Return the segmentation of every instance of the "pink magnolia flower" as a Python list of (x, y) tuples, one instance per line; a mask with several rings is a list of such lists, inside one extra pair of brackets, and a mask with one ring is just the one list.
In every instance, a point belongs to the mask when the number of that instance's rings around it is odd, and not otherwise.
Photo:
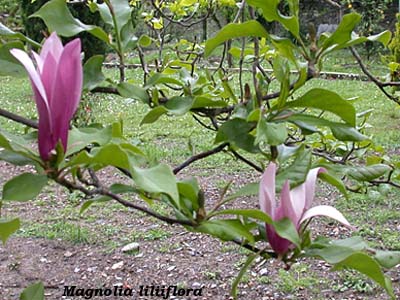
[(19, 49), (11, 49), (11, 54), (20, 61), (27, 71), (30, 78), (39, 117), (39, 130), (38, 135), (39, 151), (41, 158), (45, 161), (50, 160), (51, 152), (56, 146), (60, 140), (65, 152), (67, 146), (69, 123), (77, 108), (81, 97), (83, 77), (81, 58), (80, 54), (81, 50), (81, 43), (79, 39), (75, 39), (64, 46), (63, 47), (62, 43), (54, 31), (44, 43), (39, 55), (33, 51), (34, 60), (36, 63), (36, 67), (27, 53)]
[[(315, 184), (318, 173), (327, 171), (322, 168), (317, 168), (310, 170), (305, 182), (291, 190), (288, 179), (284, 184), (280, 196), (280, 202), (277, 206), (275, 192), (275, 185), (276, 163), (270, 163), (262, 176), (259, 189), (259, 195), (260, 207), (262, 211), (271, 216), (272, 220), (278, 221), (286, 217), (290, 219), (299, 233), (301, 225), (304, 221), (316, 216), (326, 216), (335, 219), (346, 226), (351, 228), (351, 226), (342, 214), (338, 210), (331, 206), (323, 205), (311, 207), (314, 196), (315, 188)], [(274, 251), (279, 254), (285, 254), (292, 246), (291, 242), (286, 239), (279, 236), (272, 225), (266, 224), (266, 231), (269, 243)]]

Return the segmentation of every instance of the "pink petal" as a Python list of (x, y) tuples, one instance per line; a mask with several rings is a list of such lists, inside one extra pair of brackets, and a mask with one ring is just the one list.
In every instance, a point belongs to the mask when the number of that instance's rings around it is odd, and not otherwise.
[(284, 185), (281, 192), (281, 200), (279, 206), (276, 210), (276, 212), (274, 220), (280, 220), (285, 217), (289, 218), (297, 228), (298, 222), (299, 224), (300, 219), (297, 215), (293, 205), (293, 201), (291, 197), (290, 185), (288, 179), (284, 184)]
[(290, 191), (290, 197), (294, 213), (295, 213), (295, 219), (297, 220), (296, 224), (294, 221), (295, 226), (298, 228), (300, 219), (301, 219), (303, 214), (305, 210), (306, 196), (306, 187), (304, 183), (303, 183)]
[(54, 31), (45, 41), (41, 50), (40, 55), (40, 56), (44, 62), (45, 61), (48, 54), (51, 53), (57, 62), (59, 60), (62, 54), (64, 48), (61, 41), (57, 35)]
[(310, 218), (312, 218), (318, 216), (323, 216), (331, 218), (341, 223), (347, 227), (351, 229), (354, 229), (354, 227), (350, 225), (348, 221), (346, 219), (341, 212), (340, 212), (335, 208), (331, 206), (325, 205), (321, 205), (319, 206), (313, 207), (308, 210), (304, 213), (303, 217), (300, 222), (301, 223)]
[(52, 124), (49, 105), (47, 98), (47, 94), (43, 84), (40, 76), (34, 66), (32, 61), (29, 57), (24, 51), (17, 49), (13, 49), (9, 52), (14, 56), (20, 61), (27, 71), (29, 75), (31, 82), (39, 117), (39, 151), (40, 155), (43, 160), (48, 160), (49, 156), (49, 152), (53, 149), (53, 135)]
[(260, 206), (261, 210), (272, 217), (273, 217), (276, 205), (275, 192), (275, 183), (276, 163), (271, 162), (265, 171), (261, 178), (259, 190), (259, 198)]
[(10, 52), (16, 59), (20, 61), (27, 71), (32, 83), (36, 88), (41, 97), (41, 98), (45, 103), (45, 104), (48, 108), (48, 104), (47, 95), (41, 79), (40, 75), (35, 68), (35, 67), (31, 59), (26, 52), (23, 51), (19, 49), (11, 49)]
[(69, 123), (78, 106), (82, 91), (83, 75), (80, 51), (81, 53), (81, 44), (79, 39), (75, 39), (66, 45), (58, 63), (58, 67), (52, 92), (52, 99), (50, 100), (51, 110), (51, 115), (54, 125), (55, 136), (62, 142), (64, 148), (66, 150), (69, 126)]
[(273, 226), (267, 224), (266, 226), (266, 230), (268, 241), (274, 251), (275, 252), (279, 254), (285, 254), (289, 249), (292, 244), (291, 242), (286, 239), (283, 238), (278, 235), (273, 227)]
[(312, 204), (314, 198), (315, 190), (315, 186), (318, 173), (325, 172), (327, 171), (323, 168), (314, 168), (309, 171), (306, 181), (303, 183), (305, 186), (305, 208), (306, 210), (310, 208)]

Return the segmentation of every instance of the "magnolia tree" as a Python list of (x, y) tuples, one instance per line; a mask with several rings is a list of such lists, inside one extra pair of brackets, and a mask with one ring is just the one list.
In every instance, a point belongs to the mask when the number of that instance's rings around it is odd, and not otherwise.
[[(329, 90), (316, 88), (304, 92), (300, 89), (308, 81), (318, 77), (325, 57), (338, 50), (371, 41), (387, 44), (392, 36), (387, 31), (374, 36), (361, 37), (352, 33), (360, 19), (358, 14), (345, 15), (335, 32), (317, 37), (312, 26), (307, 39), (300, 35), (298, 0), (285, 1), (287, 13), (283, 14), (278, 0), (249, 0), (236, 3), (234, 22), (227, 25), (203, 44), (191, 44), (184, 59), (180, 56), (156, 60), (156, 67), (152, 69), (144, 54), (143, 48), (158, 43), (146, 35), (135, 37), (131, 11), (135, 8), (123, 0), (107, 0), (102, 3), (88, 2), (88, 9), (99, 12), (111, 31), (83, 23), (72, 16), (64, 0), (51, 0), (33, 15), (45, 21), (51, 35), (41, 44), (1, 25), (0, 62), (7, 62), (1, 74), (12, 75), (26, 70), (30, 79), (38, 113), (38, 123), (1, 109), (0, 115), (38, 129), (38, 151), (32, 146), (29, 137), (0, 130), (0, 159), (15, 165), (32, 165), (35, 171), (20, 174), (4, 184), (1, 203), (8, 201), (25, 201), (35, 198), (51, 180), (71, 191), (81, 191), (87, 198), (81, 212), (94, 203), (108, 204), (112, 200), (170, 224), (179, 224), (189, 231), (210, 234), (221, 240), (238, 244), (252, 252), (233, 284), (232, 293), (236, 297), (236, 289), (243, 275), (257, 257), (280, 260), (287, 269), (300, 258), (308, 257), (325, 260), (337, 270), (345, 268), (353, 269), (371, 278), (395, 299), (391, 282), (384, 272), (400, 263), (400, 252), (372, 249), (355, 232), (352, 237), (340, 240), (312, 236), (308, 225), (315, 216), (327, 216), (354, 230), (341, 212), (330, 206), (312, 206), (317, 177), (332, 185), (346, 196), (349, 183), (353, 190), (363, 190), (369, 185), (389, 184), (398, 187), (395, 164), (389, 159), (373, 159), (374, 143), (363, 133), (368, 114), (357, 114), (352, 102)], [(115, 94), (136, 99), (148, 105), (151, 110), (143, 117), (142, 124), (152, 124), (165, 114), (177, 116), (188, 114), (216, 135), (209, 150), (190, 156), (179, 165), (172, 167), (163, 163), (150, 165), (142, 150), (124, 138), (121, 121), (101, 127), (74, 128), (69, 124), (77, 108), (82, 90)], [(223, 151), (232, 154), (238, 163), (247, 164), (261, 175), (259, 182), (253, 182), (225, 196), (211, 209), (197, 179), (180, 180), (175, 176), (194, 162)], [(63, 46), (58, 36), (71, 37), (85, 30), (103, 41), (116, 52), (119, 58), (119, 79), (107, 78), (102, 72), (103, 56), (90, 57), (82, 68), (80, 41), (76, 39)], [(238, 89), (233, 88), (223, 54), (217, 69), (198, 64), (199, 60), (210, 56), (231, 40), (238, 41), (230, 51), (239, 61)], [(164, 1), (162, 7), (154, 7), (153, 15), (161, 12), (166, 15), (181, 4), (182, 11), (171, 21), (179, 22), (182, 17), (187, 23), (194, 9), (190, 5), (204, 5), (204, 1)], [(126, 79), (124, 58), (128, 52), (135, 52), (140, 57), (144, 83), (136, 86)], [(96, 174), (105, 167), (114, 167), (129, 180), (107, 186)], [(258, 195), (260, 206), (241, 209), (223, 209), (224, 204), (249, 195)], [(0, 223), (0, 237), (4, 243), (20, 226), (19, 219), (2, 219)], [(397, 97), (384, 90), (397, 82), (380, 82), (366, 69), (356, 51), (351, 48), (363, 71), (393, 100)], [(163, 203), (170, 208), (170, 213), (160, 214), (147, 205), (149, 199)], [(28, 287), (21, 297), (30, 300), (30, 295), (43, 293), (43, 284)], [(270, 34), (267, 22), (275, 22), (289, 38)], [(370, 156), (368, 165), (354, 164), (355, 157)], [(248, 83), (242, 75), (245, 67), (253, 71)], [(272, 73), (265, 69), (268, 64), (272, 69)], [(37, 51), (26, 51), (30, 46)]]

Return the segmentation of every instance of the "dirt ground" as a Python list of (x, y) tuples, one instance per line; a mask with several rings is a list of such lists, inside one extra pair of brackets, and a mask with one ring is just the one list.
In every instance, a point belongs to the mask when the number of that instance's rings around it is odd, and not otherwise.
[[(2, 210), (3, 216), (18, 216), (23, 220), (22, 231), (11, 237), (5, 246), (0, 245), (0, 300), (19, 300), (19, 294), (25, 286), (41, 280), (45, 285), (46, 299), (84, 299), (77, 297), (63, 297), (64, 286), (75, 286), (79, 288), (106, 288), (121, 287), (133, 290), (133, 296), (125, 297), (96, 297), (92, 299), (161, 299), (163, 297), (139, 296), (140, 286), (177, 286), (181, 288), (201, 289), (202, 296), (169, 297), (172, 299), (201, 299), (218, 300), (231, 299), (230, 292), (231, 284), (238, 272), (245, 257), (245, 252), (235, 245), (221, 242), (209, 236), (187, 232), (184, 228), (177, 226), (170, 226), (117, 205), (107, 209), (97, 206), (86, 212), (87, 219), (78, 216), (80, 200), (71, 199), (67, 191), (53, 186), (41, 195), (38, 200), (25, 203), (7, 203)], [(254, 300), (281, 299), (389, 299), (382, 289), (375, 287), (371, 291), (361, 292), (354, 288), (346, 288), (343, 275), (331, 272), (329, 266), (320, 261), (301, 262), (289, 273), (280, 268), (279, 262), (258, 260), (240, 285), (239, 299)], [(51, 223), (56, 220), (79, 224), (89, 230), (89, 240), (82, 242), (67, 241), (56, 236), (52, 239), (36, 237), (32, 234), (24, 233), (24, 229), (39, 224)], [(239, 182), (245, 174), (222, 175), (211, 172), (202, 178), (201, 183), (211, 204), (217, 199), (219, 191), (216, 183), (222, 180)], [(332, 236), (338, 236), (349, 233), (341, 227), (326, 223), (314, 223), (314, 231)], [(0, 163), (0, 185), (19, 171), (12, 166)], [(400, 267), (392, 270), (389, 275), (393, 280), (396, 293), (400, 298)], [(130, 254), (122, 253), (122, 247), (131, 242), (139, 242), (139, 251)], [(110, 182), (119, 176), (107, 170), (101, 174), (101, 179)], [(238, 205), (257, 205), (257, 199), (243, 199)], [(318, 201), (327, 204), (329, 197), (319, 197)], [(109, 233), (105, 234), (104, 228), (109, 228)]]

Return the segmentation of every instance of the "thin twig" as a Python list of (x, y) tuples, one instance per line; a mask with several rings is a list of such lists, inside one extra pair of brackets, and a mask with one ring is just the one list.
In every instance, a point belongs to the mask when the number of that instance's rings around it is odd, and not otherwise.
[(38, 129), (38, 124), (36, 121), (29, 119), (23, 117), (10, 112), (0, 108), (0, 116), (2, 116), (9, 119), (19, 123), (35, 129)]
[(219, 146), (212, 149), (198, 154), (191, 157), (181, 164), (173, 169), (173, 173), (176, 174), (177, 174), (183, 169), (191, 164), (196, 161), (212, 155), (220, 152), (224, 150), (224, 148), (228, 146), (230, 144), (228, 143), (224, 143), (220, 145)]

